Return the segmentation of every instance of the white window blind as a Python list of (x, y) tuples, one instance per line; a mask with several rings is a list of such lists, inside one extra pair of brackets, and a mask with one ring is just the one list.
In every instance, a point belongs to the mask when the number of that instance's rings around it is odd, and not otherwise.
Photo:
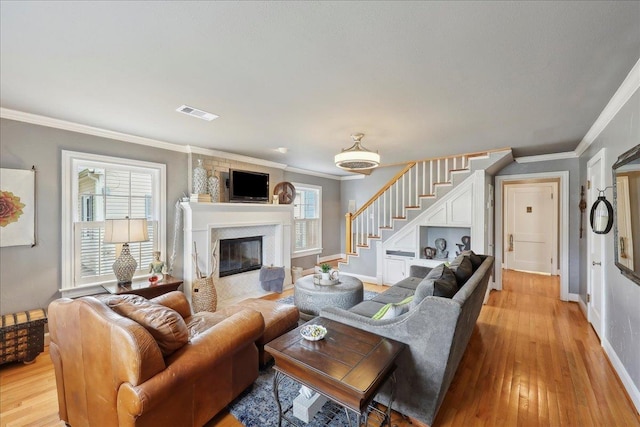
[(316, 254), (320, 253), (322, 249), (321, 213), (321, 187), (304, 184), (294, 184), (296, 191), (296, 196), (294, 200), (294, 220), (295, 230), (294, 255), (302, 256)]
[(63, 151), (63, 289), (115, 281), (112, 267), (119, 245), (103, 243), (106, 219), (147, 218), (149, 241), (129, 244), (131, 253), (138, 263), (138, 268), (133, 277), (148, 273), (148, 267), (153, 258), (152, 253), (156, 250), (164, 251), (165, 243), (165, 165), (73, 152)]

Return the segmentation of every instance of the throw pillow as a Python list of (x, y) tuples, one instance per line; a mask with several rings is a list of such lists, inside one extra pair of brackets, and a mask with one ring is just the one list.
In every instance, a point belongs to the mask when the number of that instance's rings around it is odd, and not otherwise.
[(376, 313), (372, 317), (372, 319), (377, 320), (388, 319), (397, 317), (403, 314), (409, 310), (409, 305), (413, 299), (413, 296), (409, 296), (403, 300), (398, 303), (390, 303), (386, 304)]
[(437, 279), (442, 277), (445, 273), (445, 269), (449, 268), (443, 263), (437, 266), (430, 271), (425, 278), (428, 279)]
[(466, 282), (470, 278), (474, 271), (472, 263), (468, 257), (461, 254), (452, 261), (450, 265), (450, 269), (452, 270), (456, 278), (457, 283), (458, 287), (462, 287)]
[(456, 278), (452, 270), (443, 264), (441, 264), (434, 268), (417, 287), (414, 296), (412, 307), (416, 306), (427, 296), (439, 296), (441, 297), (452, 298), (459, 289)]
[(433, 296), (434, 292), (434, 279), (424, 278), (417, 287), (414, 294), (414, 298), (411, 304), (412, 308), (416, 307), (425, 297), (429, 296)]
[(132, 295), (115, 295), (103, 300), (112, 310), (121, 315), (135, 321), (145, 328), (153, 337), (156, 341), (163, 355), (168, 356), (189, 342), (189, 333), (185, 322), (181, 315), (174, 310), (165, 306), (150, 301), (140, 296)]
[(483, 261), (481, 257), (476, 254), (471, 250), (466, 250), (468, 251), (464, 251), (460, 254), (469, 257), (470, 260), (472, 264), (474, 272), (480, 265), (481, 265)]

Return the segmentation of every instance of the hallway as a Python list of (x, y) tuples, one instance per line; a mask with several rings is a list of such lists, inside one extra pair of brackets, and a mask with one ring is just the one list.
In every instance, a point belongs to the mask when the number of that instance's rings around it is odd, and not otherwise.
[(577, 303), (564, 302), (559, 299), (559, 277), (548, 276), (505, 270), (503, 274), (503, 291), (492, 291), (487, 304), (483, 307), (474, 333), (434, 425), (439, 426), (516, 426), (640, 426), (640, 418), (600, 345), (597, 336), (586, 320)]

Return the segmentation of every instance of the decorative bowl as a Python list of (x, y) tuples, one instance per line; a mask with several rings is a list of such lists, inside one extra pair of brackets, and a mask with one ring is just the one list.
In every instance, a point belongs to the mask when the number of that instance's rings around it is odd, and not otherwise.
[(311, 324), (303, 327), (300, 331), (300, 333), (304, 339), (311, 341), (317, 341), (323, 339), (327, 332), (326, 328), (320, 325)]

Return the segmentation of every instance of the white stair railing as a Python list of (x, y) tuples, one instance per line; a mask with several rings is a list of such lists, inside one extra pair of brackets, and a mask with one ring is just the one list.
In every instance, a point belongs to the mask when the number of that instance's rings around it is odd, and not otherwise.
[(346, 250), (348, 254), (356, 253), (358, 247), (368, 247), (370, 238), (380, 238), (382, 229), (393, 228), (394, 220), (405, 220), (407, 209), (421, 208), (421, 198), (435, 197), (436, 185), (450, 184), (452, 172), (464, 170), (468, 170), (470, 157), (486, 156), (489, 152), (482, 152), (427, 159), (409, 163), (385, 185), (355, 213), (346, 213)]

